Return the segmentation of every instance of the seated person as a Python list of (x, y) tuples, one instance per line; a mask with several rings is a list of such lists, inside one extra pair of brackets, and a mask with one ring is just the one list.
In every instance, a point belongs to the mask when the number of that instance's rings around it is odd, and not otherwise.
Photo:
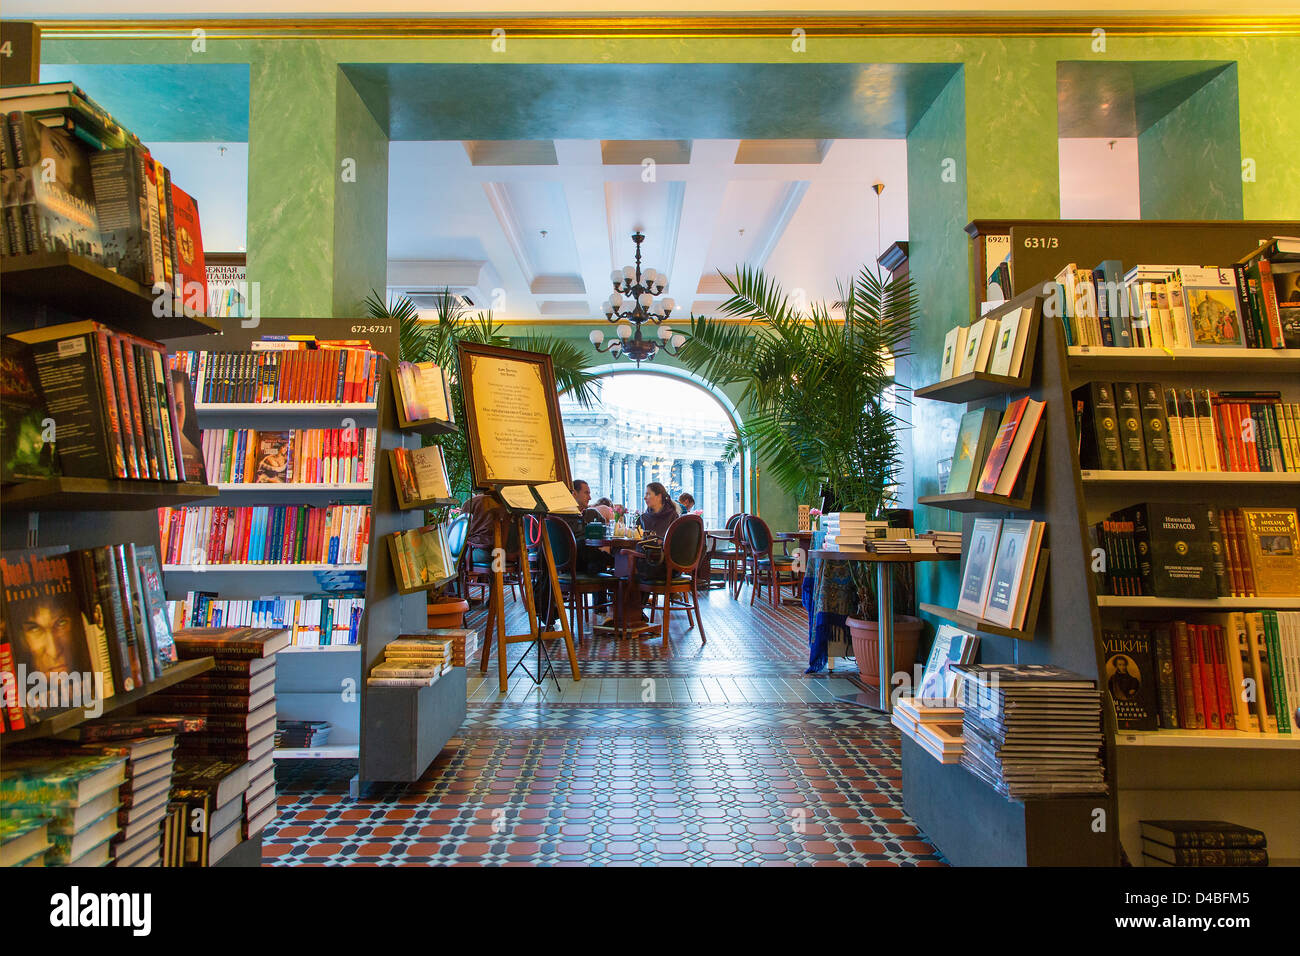
[[(644, 497), (646, 508), (637, 520), (637, 524), (648, 536), (652, 536), (662, 545), (669, 527), (679, 514), (664, 485), (658, 482), (652, 482), (647, 485)], [(662, 579), (663, 575), (662, 551), (659, 551), (659, 560), (653, 563), (643, 559), (638, 561), (638, 573), (643, 580)], [(644, 554), (644, 549), (639, 545), (637, 550)]]
[(490, 565), (492, 560), (492, 550), (494, 546), (494, 527), (497, 522), (504, 521), (508, 516), (505, 508), (490, 495), (481, 494), (471, 497), (462, 507), (462, 511), (470, 515), (470, 522), (467, 534), (466, 547), (469, 552), (471, 565)]
[[(558, 515), (572, 529), (577, 546), (576, 569), (579, 574), (598, 574), (609, 570), (613, 563), (612, 557), (603, 551), (585, 545), (585, 527), (581, 513), (588, 508), (591, 498), (590, 483), (577, 478), (572, 484), (573, 495), (579, 507), (579, 515)], [(538, 574), (534, 582), (534, 605), (538, 610), (543, 626), (550, 628), (557, 619), (556, 610), (553, 606), (551, 590), (546, 576)], [(601, 594), (598, 598), (603, 604), (608, 600)]]
[(690, 493), (683, 491), (678, 499), (678, 505), (681, 514), (689, 514), (696, 513), (696, 509), (695, 500)]
[(602, 497), (596, 501), (592, 508), (601, 515), (602, 519), (607, 522), (614, 520), (615, 515), (611, 500), (607, 497)]

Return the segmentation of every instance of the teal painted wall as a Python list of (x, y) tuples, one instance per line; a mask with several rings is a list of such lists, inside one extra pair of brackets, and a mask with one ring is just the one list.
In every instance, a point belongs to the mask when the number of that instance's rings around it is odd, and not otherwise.
[(1231, 65), (1138, 136), (1141, 216), (1145, 219), (1243, 219), (1243, 191), (1238, 101), (1237, 68)]
[(360, 317), (365, 314), (363, 302), (372, 289), (384, 296), (387, 273), (387, 220), (389, 185), (388, 138), (378, 121), (364, 104), (346, 75), (337, 70), (336, 120), (337, 142), (334, 169), (335, 212), (333, 226), (333, 246), (334, 264), (332, 303), (334, 316)]

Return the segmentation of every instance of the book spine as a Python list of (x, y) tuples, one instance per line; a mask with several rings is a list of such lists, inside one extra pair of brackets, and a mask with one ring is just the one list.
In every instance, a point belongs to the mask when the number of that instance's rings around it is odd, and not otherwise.
[(1172, 634), (1169, 625), (1162, 623), (1154, 628), (1153, 640), (1158, 676), (1157, 685), (1160, 725), (1164, 729), (1176, 729), (1180, 726), (1178, 720), (1178, 702)]
[(1222, 730), (1212, 660), (1209, 654), (1204, 626), (1197, 624), (1189, 624), (1188, 628), (1193, 656), (1193, 682), (1197, 689), (1199, 710), (1204, 719), (1204, 729), (1212, 731)]
[(1178, 697), (1178, 720), (1180, 728), (1189, 729), (1205, 729), (1204, 716), (1200, 709), (1200, 698), (1199, 689), (1195, 681), (1195, 673), (1191, 641), (1187, 623), (1183, 621), (1175, 621), (1173, 642), (1176, 668), (1176, 682)]
[(95, 336), (95, 353), (100, 366), (99, 379), (103, 389), (102, 399), (109, 426), (109, 434), (112, 451), (113, 473), (116, 477), (125, 478), (130, 477), (126, 464), (125, 451), (115, 378), (112, 363), (111, 347), (107, 330), (98, 329)]
[(110, 478), (114, 473), (114, 461), (108, 433), (110, 429), (101, 397), (105, 392), (99, 380), (99, 364), (96, 359), (94, 335), (83, 333), (58, 340), (34, 343), (31, 352), (42, 392), (51, 418), (56, 421), (58, 458), (64, 477)]
[(1204, 629), (1208, 643), (1208, 652), (1212, 658), (1215, 681), (1215, 690), (1219, 715), (1219, 725), (1222, 730), (1234, 730), (1236, 719), (1228, 663), (1224, 629), (1217, 625), (1206, 625)]
[(1285, 679), (1286, 664), (1283, 657), (1278, 628), (1277, 612), (1271, 608), (1261, 611), (1264, 625), (1265, 647), (1269, 661), (1269, 668), (1279, 734), (1292, 734), (1290, 715), (1294, 702), (1289, 701)]
[(1246, 265), (1239, 263), (1233, 266), (1237, 297), (1242, 310), (1242, 322), (1247, 348), (1258, 348), (1258, 343), (1255, 333), (1255, 320), (1253, 304), (1251, 298)]
[(1285, 348), (1285, 338), (1280, 316), (1276, 290), (1272, 274), (1272, 266), (1267, 258), (1261, 257), (1257, 260), (1260, 277), (1260, 288), (1269, 345), (1273, 348)]

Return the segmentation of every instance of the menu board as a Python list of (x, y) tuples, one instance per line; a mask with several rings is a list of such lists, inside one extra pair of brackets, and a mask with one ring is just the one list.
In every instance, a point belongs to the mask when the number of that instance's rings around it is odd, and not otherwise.
[(464, 389), (472, 475), (475, 488), (486, 489), (505, 484), (559, 482), (569, 483), (568, 460), (550, 355), (468, 343), (459, 343), (460, 380)]

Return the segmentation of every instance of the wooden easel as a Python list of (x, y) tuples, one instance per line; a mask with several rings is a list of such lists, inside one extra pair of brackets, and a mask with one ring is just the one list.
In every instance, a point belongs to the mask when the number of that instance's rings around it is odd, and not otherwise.
[[(514, 668), (507, 671), (506, 650), (508, 645), (519, 643), (536, 643), (538, 647), (538, 675), (532, 675), (522, 657), (515, 666), (523, 665), (537, 685), (543, 683), (547, 669), (554, 675), (554, 670), (542, 641), (555, 636), (555, 632), (542, 632), (534, 603), (531, 581), (525, 581), (522, 589), (529, 620), (529, 632), (520, 634), (508, 635), (505, 627), (504, 566), (495, 557), (504, 553), (504, 520), (494, 523), (494, 566), (480, 667), (481, 673), (486, 673), (491, 652), (493, 631), (495, 627), (498, 659), (499, 692), (507, 694), (509, 677)], [(543, 527), (541, 544), (555, 607), (560, 609), (558, 616), (562, 627), (560, 634), (565, 642), (573, 681), (581, 679), (573, 638), (568, 620), (549, 537)], [(527, 577), (527, 540), (523, 513), (512, 515), (518, 525), (521, 577)], [(541, 666), (541, 658), (546, 654), (546, 671)]]

